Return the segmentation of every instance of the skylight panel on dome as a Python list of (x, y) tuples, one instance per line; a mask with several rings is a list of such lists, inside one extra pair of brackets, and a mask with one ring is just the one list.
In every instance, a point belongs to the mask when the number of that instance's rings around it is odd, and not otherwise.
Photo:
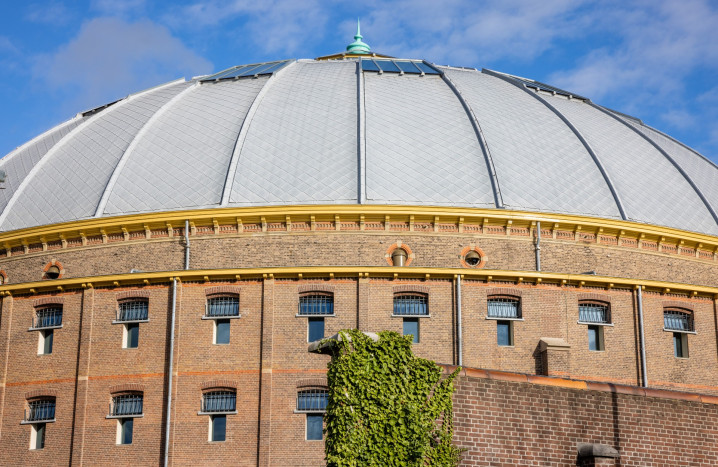
[(583, 100), (588, 101), (589, 99), (587, 98), (550, 85), (533, 80), (505, 73), (496, 72), (491, 70), (485, 70), (491, 73), (500, 74), (520, 83), (525, 87), (538, 91), (542, 91), (550, 93)]
[(277, 61), (237, 66), (200, 79), (201, 82), (231, 79), (235, 79), (243, 77), (265, 75), (274, 73), (290, 62), (292, 60), (285, 60), (281, 61)]
[(402, 60), (372, 59), (361, 59), (361, 66), (363, 71), (372, 71), (382, 73), (386, 72), (391, 73), (420, 74), (440, 74), (440, 72), (424, 62), (420, 61)]

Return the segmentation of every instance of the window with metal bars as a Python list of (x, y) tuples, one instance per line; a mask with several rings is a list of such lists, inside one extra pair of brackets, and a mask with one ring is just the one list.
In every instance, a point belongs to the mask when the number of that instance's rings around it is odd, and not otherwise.
[(236, 391), (222, 390), (220, 391), (216, 391), (208, 392), (203, 395), (202, 406), (201, 412), (221, 413), (236, 412)]
[(492, 318), (511, 319), (521, 319), (521, 314), (520, 299), (516, 297), (509, 297), (497, 296), (495, 297), (489, 297), (487, 303), (488, 317)]
[(300, 391), (297, 394), (297, 403), (296, 410), (299, 412), (325, 412), (328, 402), (328, 389), (309, 389)]
[(604, 323), (606, 324), (610, 322), (609, 307), (608, 303), (588, 302), (579, 302), (579, 321), (587, 323)]
[(62, 306), (51, 306), (37, 309), (32, 325), (32, 328), (37, 329), (61, 327), (62, 323), (62, 317), (63, 311)]
[(235, 317), (239, 316), (239, 297), (236, 295), (228, 295), (226, 296), (215, 296), (207, 299), (206, 312), (206, 317)]
[(428, 296), (423, 294), (398, 294), (394, 296), (393, 305), (393, 314), (401, 316), (428, 316), (429, 312), (428, 307)]
[(125, 416), (129, 417), (143, 414), (143, 394), (123, 394), (112, 397), (112, 402), (110, 406), (110, 416)]
[(325, 294), (311, 293), (299, 296), (299, 309), (298, 314), (303, 316), (320, 315), (334, 315), (334, 309), (333, 294)]
[(692, 313), (686, 310), (672, 309), (664, 310), (664, 328), (668, 330), (675, 331), (690, 332), (694, 331), (693, 324)]
[(148, 300), (127, 300), (119, 303), (117, 318), (117, 321), (125, 322), (132, 321), (144, 321), (148, 320)]
[(25, 412), (25, 416), (24, 421), (29, 422), (38, 422), (51, 420), (55, 420), (55, 399), (36, 399), (28, 402), (28, 407)]

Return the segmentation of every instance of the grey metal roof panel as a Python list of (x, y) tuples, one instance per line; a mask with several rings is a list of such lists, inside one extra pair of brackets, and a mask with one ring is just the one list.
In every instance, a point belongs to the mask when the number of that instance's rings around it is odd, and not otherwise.
[(113, 215), (135, 212), (143, 212), (214, 206), (219, 204), (229, 164), (238, 134), (251, 104), (268, 79), (265, 75), (256, 79), (247, 79), (197, 85), (176, 100), (150, 124), (129, 155), (108, 198), (104, 214)]
[(25, 178), (32, 169), (48, 151), (64, 137), (85, 120), (84, 118), (77, 117), (53, 128), (33, 140), (22, 146), (0, 160), (0, 169), (5, 171), (7, 176), (5, 182), (4, 189), (0, 190), (0, 213), (4, 209), (12, 196)]
[(174, 84), (134, 96), (97, 114), (84, 126), (53, 149), (39, 165), (12, 208), (7, 214), (2, 225), (3, 231), (91, 217), (94, 212), (116, 164), (137, 132), (159, 107), (183, 89), (187, 84)]
[(486, 140), (495, 168), (504, 205), (508, 208), (581, 214), (605, 217), (620, 218), (620, 213), (609, 188), (592, 158), (577, 137), (565, 123), (546, 106), (517, 87), (502, 80), (479, 72), (445, 68), (444, 71), (457, 87), (473, 110)]
[(364, 73), (365, 93), (366, 185), (367, 203), (377, 203), (474, 206), (479, 207), (495, 207), (493, 191), (482, 151), (468, 115), (449, 86), (437, 75), (409, 75)]
[(670, 161), (648, 142), (621, 122), (586, 103), (576, 100), (570, 100), (546, 95), (546, 99), (566, 116), (578, 129), (600, 158), (622, 199), (627, 217), (631, 220), (714, 234), (718, 233), (718, 228), (710, 213), (696, 192)]
[(357, 189), (357, 83), (355, 62), (298, 62), (289, 66), (273, 78), (269, 90), (259, 104), (240, 151), (236, 172), (229, 175), (233, 179), (228, 205), (247, 205), (313, 203), (356, 203)]
[(715, 211), (718, 211), (718, 167), (713, 163), (702, 156), (658, 131), (646, 125), (642, 125), (637, 121), (619, 116), (627, 123), (640, 131), (670, 155), (681, 167), (703, 194)]

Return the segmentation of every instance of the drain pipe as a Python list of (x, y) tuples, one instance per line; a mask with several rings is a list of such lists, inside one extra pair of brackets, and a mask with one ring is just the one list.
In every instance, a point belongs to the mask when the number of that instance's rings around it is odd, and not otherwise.
[(462, 366), (463, 362), (462, 337), (462, 329), (461, 306), (461, 275), (456, 275), (456, 289), (457, 311), (457, 324), (458, 329), (457, 333), (458, 349), (458, 366)]
[(640, 343), (641, 365), (642, 387), (648, 387), (647, 379), (645, 343), (643, 313), (642, 296), (642, 288), (639, 284), (636, 288), (636, 295), (638, 311), (639, 331)]
[(164, 466), (167, 467), (168, 461), (169, 443), (170, 439), (172, 390), (174, 350), (175, 330), (176, 307), (177, 285), (177, 278), (173, 276), (172, 297), (171, 324), (169, 352), (168, 379), (167, 405), (166, 416), (165, 446), (164, 447)]
[(189, 269), (190, 255), (190, 251), (189, 228), (189, 220), (185, 220), (185, 227), (184, 231), (185, 237), (185, 262), (184, 269), (187, 270)]
[(535, 252), (536, 270), (540, 272), (541, 270), (540, 246), (541, 238), (541, 225), (540, 221), (537, 221), (537, 225), (536, 230), (537, 234), (536, 235)]

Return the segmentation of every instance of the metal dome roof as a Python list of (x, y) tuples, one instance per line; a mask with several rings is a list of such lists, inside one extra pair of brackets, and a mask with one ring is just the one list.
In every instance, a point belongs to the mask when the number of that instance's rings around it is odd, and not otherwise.
[(637, 120), (593, 104), (590, 100), (529, 80), (485, 70), (438, 67), (419, 61), (376, 59), (302, 60), (231, 68), (213, 76), (172, 82), (128, 97), (112, 104), (83, 114), (44, 133), (0, 160), (0, 168), (7, 173), (6, 189), (0, 191), (0, 230), (5, 231), (94, 217), (215, 207), (316, 204), (376, 204), (480, 207), (563, 213), (636, 221), (717, 235), (718, 231), (718, 168), (699, 154)]

